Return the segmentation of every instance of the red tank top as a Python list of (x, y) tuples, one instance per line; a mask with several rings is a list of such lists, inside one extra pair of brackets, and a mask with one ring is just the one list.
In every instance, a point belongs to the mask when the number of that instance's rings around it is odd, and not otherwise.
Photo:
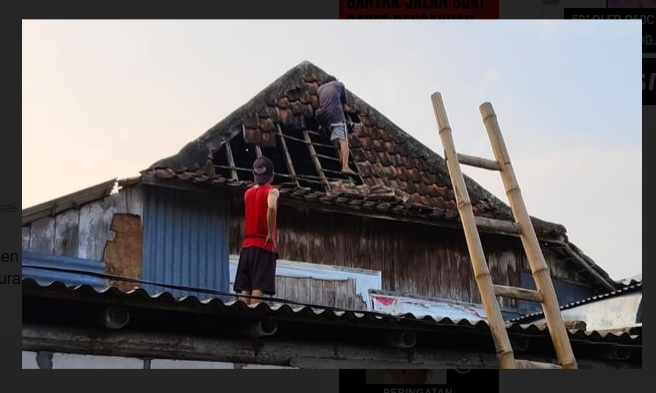
[[(247, 190), (244, 197), (245, 207), (245, 238), (241, 248), (258, 247), (273, 253), (273, 243), (264, 244), (268, 233), (267, 217), (268, 205), (268, 195), (272, 187), (270, 184), (257, 187), (252, 187)], [(277, 240), (277, 228), (274, 226), (273, 238)]]

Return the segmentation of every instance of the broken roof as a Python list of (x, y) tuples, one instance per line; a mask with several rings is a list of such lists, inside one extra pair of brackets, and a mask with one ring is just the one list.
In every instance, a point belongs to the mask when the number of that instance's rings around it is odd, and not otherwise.
[[(354, 132), (348, 136), (354, 162), (364, 185), (357, 187), (343, 187), (344, 182), (337, 182), (322, 190), (302, 186), (301, 182), (307, 180), (300, 175), (301, 181), (285, 183), (282, 187), (288, 195), (301, 200), (340, 204), (348, 208), (369, 208), (402, 216), (418, 215), (434, 220), (458, 220), (455, 197), (445, 161), (441, 156), (426, 147), (356, 95), (348, 91), (349, 100), (345, 110), (355, 123)], [(246, 179), (227, 175), (226, 168), (237, 168), (234, 163), (226, 167), (219, 165), (216, 154), (235, 140), (243, 143), (254, 142), (265, 156), (272, 149), (283, 149), (284, 139), (305, 142), (291, 134), (307, 131), (318, 123), (314, 117), (314, 111), (318, 106), (317, 88), (330, 76), (324, 71), (306, 60), (288, 71), (249, 101), (183, 148), (178, 154), (158, 161), (143, 173), (163, 179), (176, 179), (197, 184), (245, 186), (250, 185)], [(509, 207), (470, 178), (465, 178), (475, 214), (480, 217), (511, 220), (511, 212)], [(564, 226), (532, 218), (538, 235), (557, 238), (566, 233)], [(317, 154), (318, 178), (326, 182), (321, 166), (324, 161), (324, 171), (330, 157)], [(315, 140), (311, 142), (321, 146), (315, 139), (321, 134), (310, 129)], [(291, 174), (286, 176), (298, 181)], [(242, 164), (243, 170), (250, 167)]]

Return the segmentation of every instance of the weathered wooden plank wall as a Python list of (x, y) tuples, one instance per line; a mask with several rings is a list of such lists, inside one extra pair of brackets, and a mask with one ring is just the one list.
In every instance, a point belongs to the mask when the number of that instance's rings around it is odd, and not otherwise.
[[(473, 277), (466, 244), (461, 230), (362, 217), (281, 206), (279, 210), (279, 235), (278, 244), (281, 259), (382, 271), (383, 290), (470, 302), (479, 303), (480, 297)], [(520, 286), (520, 273), (527, 265), (519, 238), (497, 235), (481, 234), (482, 240), (494, 282), (501, 285)], [(238, 254), (243, 235), (243, 205), (235, 201), (231, 209), (231, 253)], [(580, 281), (570, 267), (553, 252), (547, 251), (547, 258), (554, 275)], [(517, 309), (517, 300), (502, 298), (502, 308)]]
[(22, 227), (22, 249), (26, 251), (62, 256), (67, 256), (93, 260), (102, 260), (105, 246), (108, 240), (113, 239), (114, 235), (110, 228), (115, 213), (128, 213), (141, 217), (143, 213), (143, 196), (142, 187), (136, 186), (126, 189), (97, 201), (91, 202), (77, 209), (71, 209), (63, 212), (53, 217), (46, 217)]
[(353, 310), (366, 310), (366, 305), (361, 297), (357, 296), (356, 291), (356, 283), (354, 279), (342, 280), (325, 280), (306, 277), (296, 277), (276, 276), (276, 288), (277, 292), (275, 297), (303, 303), (324, 306), (328, 306)]

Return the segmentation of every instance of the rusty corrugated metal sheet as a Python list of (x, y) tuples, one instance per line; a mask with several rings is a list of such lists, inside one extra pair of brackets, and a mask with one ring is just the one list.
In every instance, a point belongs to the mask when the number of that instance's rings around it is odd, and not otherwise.
[[(147, 187), (144, 208), (144, 241), (143, 276), (146, 281), (209, 289), (228, 292), (229, 278), (229, 253), (228, 244), (229, 234), (228, 225), (229, 209), (227, 200), (208, 195), (153, 187)], [(191, 294), (174, 291), (175, 297)], [(206, 295), (195, 293), (199, 297), (203, 299)], [(153, 287), (147, 290), (156, 291)]]
[[(632, 285), (610, 292), (594, 296), (584, 299), (566, 304), (560, 307), (561, 310), (565, 310), (598, 301), (608, 299), (628, 293), (642, 290), (642, 282), (639, 282)], [(528, 323), (544, 317), (544, 313), (539, 312), (511, 320), (510, 322), (524, 323)]]

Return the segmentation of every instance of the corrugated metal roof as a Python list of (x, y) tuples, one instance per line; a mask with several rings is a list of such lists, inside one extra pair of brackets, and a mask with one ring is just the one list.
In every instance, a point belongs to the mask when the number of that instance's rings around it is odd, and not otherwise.
[[(590, 297), (577, 301), (566, 304), (560, 307), (561, 310), (570, 309), (581, 305), (590, 303), (601, 300), (607, 299), (642, 289), (642, 282), (639, 282), (632, 285), (627, 286), (614, 291)], [(525, 323), (544, 317), (544, 312), (538, 312), (524, 316), (520, 318), (516, 318), (510, 321), (512, 323)]]
[[(105, 286), (105, 282), (99, 277), (86, 274), (84, 272), (98, 273), (102, 274), (105, 270), (104, 262), (63, 256), (58, 256), (22, 251), (22, 276), (31, 278), (42, 283), (48, 283), (54, 281), (59, 281), (68, 285), (78, 285), (82, 284), (89, 285), (95, 288), (101, 289)], [(51, 270), (40, 269), (37, 267), (51, 267), (75, 270), (79, 270), (81, 274), (76, 274), (68, 272)]]
[[(489, 334), (489, 327), (485, 321), (472, 322), (466, 319), (434, 318), (428, 315), (418, 319), (412, 314), (395, 316), (371, 312), (340, 310), (310, 306), (294, 306), (262, 303), (255, 307), (250, 307), (239, 301), (225, 302), (217, 298), (208, 299), (202, 301), (193, 296), (189, 296), (177, 298), (168, 292), (151, 295), (141, 288), (126, 293), (113, 286), (99, 291), (87, 285), (70, 287), (60, 282), (54, 282), (48, 285), (41, 285), (33, 279), (23, 279), (23, 295), (40, 296), (73, 300), (96, 301), (107, 303), (161, 309), (213, 314), (234, 317), (259, 318), (263, 316), (273, 319), (297, 322), (320, 323), (324, 322), (354, 328), (406, 329), (420, 331), (436, 331), (441, 328), (468, 334)], [(636, 345), (641, 345), (641, 336), (625, 333), (569, 330), (570, 338), (590, 343), (597, 342)], [(548, 338), (548, 331), (543, 327), (514, 323), (508, 326), (508, 333)]]

